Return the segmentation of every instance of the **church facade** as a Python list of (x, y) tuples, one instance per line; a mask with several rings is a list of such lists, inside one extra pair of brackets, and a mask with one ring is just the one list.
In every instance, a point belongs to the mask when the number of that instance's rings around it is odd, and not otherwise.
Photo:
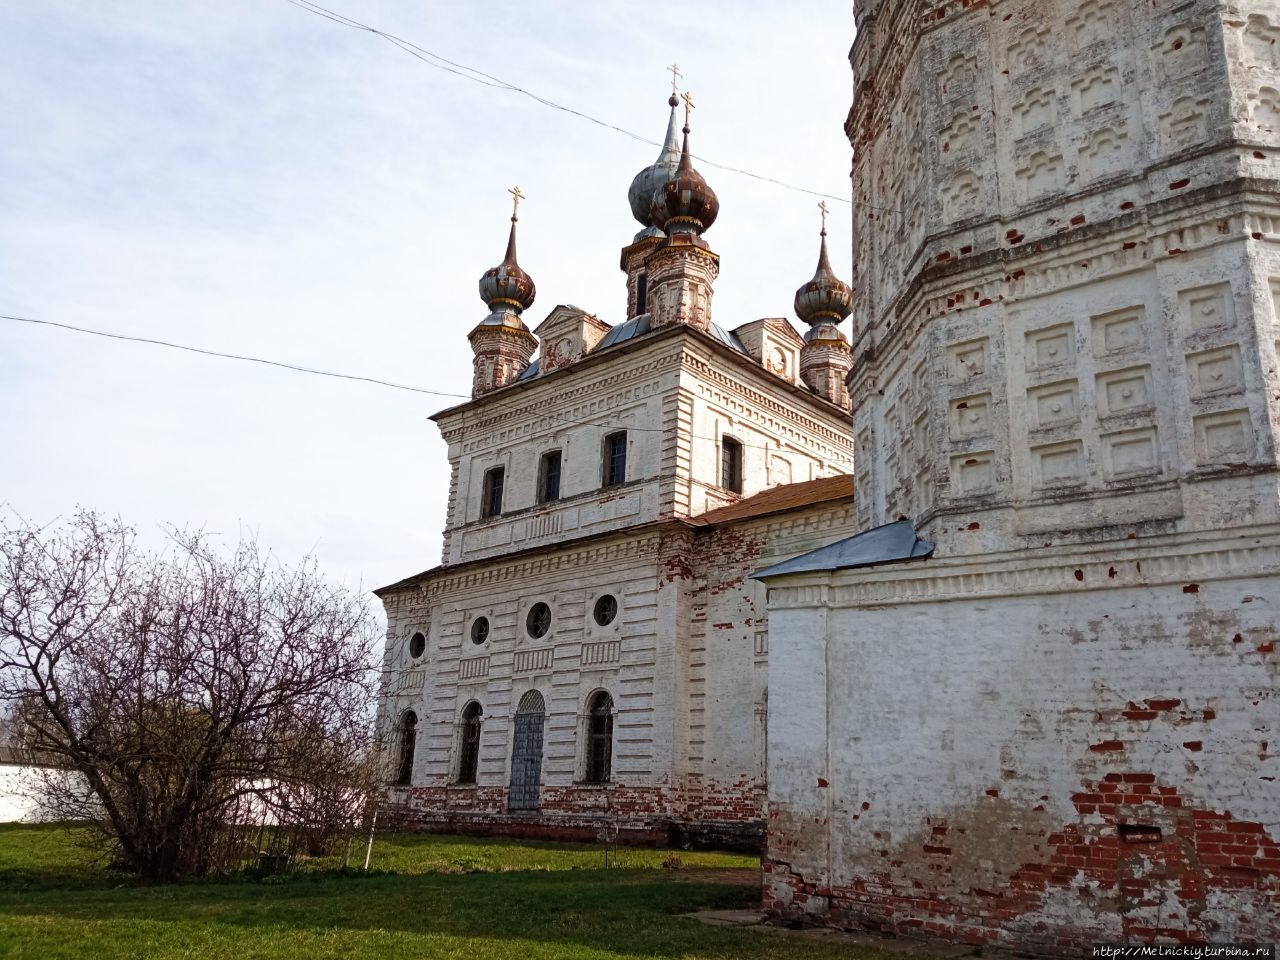
[(605, 836), (760, 848), (764, 829), (769, 643), (764, 588), (747, 576), (762, 565), (808, 551), (846, 535), (852, 523), (852, 442), (845, 379), (852, 357), (838, 325), (850, 311), (852, 291), (831, 272), (823, 237), (817, 273), (797, 294), (797, 312), (810, 328), (802, 338), (784, 318), (759, 319), (728, 330), (712, 320), (713, 286), (720, 262), (703, 235), (716, 219), (719, 201), (689, 160), (687, 112), (683, 147), (678, 137), (674, 95), (666, 144), (657, 162), (635, 177), (628, 198), (642, 229), (620, 254), (626, 281), (626, 316), (613, 326), (572, 305), (557, 305), (533, 331), (522, 320), (535, 297), (534, 282), (517, 263), (515, 215), (505, 259), (482, 277), (479, 292), (491, 311), (469, 334), (474, 356), (473, 398), (433, 417), (449, 447), (450, 495), (441, 565), (379, 590), (389, 623), (381, 717), (396, 760), (388, 799), (402, 821), (415, 827), (570, 838)]
[(858, 0), (849, 136), (854, 148), (855, 261), (859, 272), (850, 386), (856, 443), (856, 536), (762, 572), (770, 597), (769, 828), (766, 905), (777, 914), (850, 927), (1063, 954), (1099, 942), (1274, 942), (1280, 938), (1280, 207), (1280, 6), (1269, 0), (1135, 4), (1108, 0), (989, 0), (977, 3)]

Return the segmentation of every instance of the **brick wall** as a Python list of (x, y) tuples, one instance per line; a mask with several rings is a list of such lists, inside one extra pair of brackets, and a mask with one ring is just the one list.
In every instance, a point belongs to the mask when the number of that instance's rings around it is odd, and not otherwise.
[[(775, 580), (773, 587), (769, 823), (766, 907), (778, 913), (860, 928), (1053, 953), (1101, 941), (1274, 941), (1280, 934), (1280, 759), (1276, 597), (1280, 597), (1280, 529), (1260, 527), (1248, 540), (1185, 538), (1184, 543), (1095, 545), (1094, 565), (1083, 563), (1084, 547), (1019, 553), (1016, 558), (944, 559), (902, 568), (839, 572), (819, 586)], [(1160, 570), (1195, 573), (1195, 579), (1161, 581)]]

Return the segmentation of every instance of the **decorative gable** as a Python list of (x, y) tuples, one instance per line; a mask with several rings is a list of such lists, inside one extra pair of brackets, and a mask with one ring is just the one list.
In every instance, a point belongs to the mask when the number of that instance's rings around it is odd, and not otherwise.
[(785, 318), (764, 318), (738, 327), (733, 332), (738, 338), (749, 355), (772, 373), (792, 383), (799, 383), (799, 352), (805, 342)]
[(593, 315), (572, 305), (558, 305), (534, 331), (540, 342), (540, 373), (545, 374), (574, 362), (592, 350), (610, 330), (611, 326)]

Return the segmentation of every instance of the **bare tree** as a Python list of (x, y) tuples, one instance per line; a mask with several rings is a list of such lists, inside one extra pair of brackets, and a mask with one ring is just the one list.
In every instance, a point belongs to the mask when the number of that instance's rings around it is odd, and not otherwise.
[(173, 532), (166, 553), (146, 553), (124, 524), (84, 512), (53, 530), (0, 523), (0, 700), (15, 704), (29, 746), (77, 772), (87, 788), (77, 790), (66, 776), (47, 778), (45, 799), (53, 815), (96, 822), (122, 864), (147, 880), (164, 881), (236, 865), (250, 833), (245, 824), (265, 824), (274, 850), (284, 835), (319, 847), (358, 818), (379, 780), (372, 731), (377, 627), (362, 596), (322, 581), (311, 562), (292, 570), (269, 560), (251, 541), (222, 552), (201, 534)]

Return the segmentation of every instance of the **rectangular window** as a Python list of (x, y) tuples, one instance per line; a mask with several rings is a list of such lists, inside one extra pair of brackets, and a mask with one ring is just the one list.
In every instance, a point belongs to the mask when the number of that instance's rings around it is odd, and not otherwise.
[(486, 471), (484, 475), (481, 509), (481, 519), (497, 516), (502, 513), (502, 508), (504, 481), (505, 472), (503, 467), (495, 467)]
[(560, 450), (544, 453), (541, 459), (538, 482), (538, 491), (537, 502), (543, 503), (560, 499), (560, 487), (562, 455)]
[(637, 316), (645, 314), (647, 305), (647, 274), (642, 272), (637, 279), (637, 303), (635, 312)]
[(743, 488), (742, 477), (742, 444), (733, 438), (723, 437), (722, 441), (721, 474), (721, 486), (726, 489), (740, 494)]
[(624, 431), (611, 434), (605, 437), (604, 442), (602, 472), (602, 486), (608, 487), (623, 484), (626, 479), (627, 433)]

